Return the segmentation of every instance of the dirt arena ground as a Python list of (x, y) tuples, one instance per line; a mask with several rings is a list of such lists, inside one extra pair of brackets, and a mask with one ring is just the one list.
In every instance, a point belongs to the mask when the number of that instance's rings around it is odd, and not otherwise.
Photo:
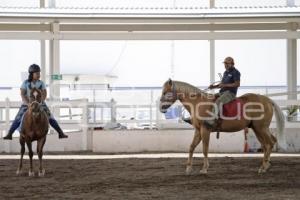
[[(269, 172), (263, 175), (258, 175), (257, 171), (261, 162), (261, 158), (236, 158), (227, 157), (223, 158), (211, 158), (209, 175), (199, 175), (200, 163), (202, 166), (202, 159), (196, 158), (194, 168), (192, 175), (185, 175), (185, 165), (186, 159), (178, 158), (148, 159), (121, 159), (99, 160), (45, 160), (46, 176), (43, 178), (27, 176), (28, 166), (29, 161), (25, 159), (24, 174), (19, 177), (14, 174), (19, 160), (0, 160), (0, 199), (117, 199), (190, 199), (201, 199), (210, 200), (225, 199), (254, 200), (261, 199), (300, 200), (300, 157), (288, 158), (281, 158), (277, 157), (272, 159), (272, 166)], [(34, 164), (38, 164), (36, 160)]]

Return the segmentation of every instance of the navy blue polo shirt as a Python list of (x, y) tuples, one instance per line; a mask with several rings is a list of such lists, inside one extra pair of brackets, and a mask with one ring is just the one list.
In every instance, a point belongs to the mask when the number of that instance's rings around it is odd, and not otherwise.
[[(236, 81), (240, 81), (240, 77), (241, 75), (239, 71), (234, 67), (231, 67), (231, 68), (225, 71), (223, 75), (222, 81), (220, 81), (224, 84), (230, 84), (235, 82)], [(239, 88), (235, 87), (236, 88), (231, 87), (229, 88), (222, 88), (220, 89), (220, 93), (227, 91), (229, 91), (235, 94), (236, 96), (237, 92), (237, 89)]]

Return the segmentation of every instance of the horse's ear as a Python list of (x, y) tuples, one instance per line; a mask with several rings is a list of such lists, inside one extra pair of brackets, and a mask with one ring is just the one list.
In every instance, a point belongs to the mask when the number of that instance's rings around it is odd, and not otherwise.
[(168, 83), (171, 87), (173, 83), (174, 82), (170, 79), (172, 78), (169, 78)]

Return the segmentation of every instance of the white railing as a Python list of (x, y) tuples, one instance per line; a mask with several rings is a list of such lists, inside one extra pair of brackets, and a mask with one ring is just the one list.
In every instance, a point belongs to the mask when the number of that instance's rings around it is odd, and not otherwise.
[[(87, 100), (73, 100), (75, 101), (71, 101), (63, 102), (64, 101), (47, 102), (47, 104), (52, 112), (56, 109), (67, 108), (81, 108), (81, 116), (79, 120), (58, 120), (62, 127), (62, 129), (73, 130), (80, 130), (84, 132), (89, 126), (88, 123), (88, 117), (87, 119), (88, 113), (88, 108), (87, 104), (88, 104)], [(11, 116), (12, 109), (19, 109), (22, 103), (17, 101), (10, 101), (7, 97), (6, 101), (4, 101), (0, 102), (0, 131), (7, 131), (9, 128), (10, 124), (13, 120), (15, 116), (14, 115), (12, 119)]]
[[(130, 128), (138, 128), (136, 125), (141, 124), (143, 123), (147, 125), (147, 129), (151, 129), (156, 128), (160, 129), (171, 128), (183, 129), (188, 128), (192, 128), (191, 126), (185, 123), (179, 118), (171, 120), (166, 120), (160, 112), (158, 105), (158, 101), (156, 104), (144, 105), (123, 105), (117, 104), (117, 102), (113, 100), (109, 102), (97, 102), (93, 103), (89, 102), (85, 99), (80, 100), (63, 101), (51, 102), (46, 102), (52, 112), (59, 109), (69, 109), (68, 115), (61, 116), (60, 118), (61, 119), (57, 118), (60, 124), (64, 130), (76, 130), (86, 132), (88, 128), (103, 127), (111, 125), (107, 127), (113, 128), (112, 127), (116, 128), (118, 124), (126, 124), (129, 128), (130, 124), (134, 124), (134, 126)], [(14, 101), (10, 101), (7, 98), (5, 102), (0, 102), (0, 131), (7, 131), (13, 119), (11, 115), (12, 109), (17, 109), (21, 106), (21, 102)], [(134, 118), (130, 119), (118, 119), (117, 114), (119, 109), (144, 109), (148, 110), (149, 114), (149, 119), (142, 119), (142, 120)], [(286, 107), (292, 105), (300, 105), (300, 100), (276, 100), (280, 107)], [(100, 119), (97, 119), (97, 115), (90, 116), (90, 109), (94, 109), (94, 113), (97, 109), (101, 109)], [(110, 117), (104, 118), (103, 109), (110, 109)], [(288, 123), (288, 127), (293, 128), (299, 128), (299, 124), (293, 123)], [(71, 110), (78, 107), (81, 111), (79, 114), (73, 114)], [(180, 106), (180, 103), (176, 103), (175, 106)], [(79, 118), (75, 120), (74, 117)]]

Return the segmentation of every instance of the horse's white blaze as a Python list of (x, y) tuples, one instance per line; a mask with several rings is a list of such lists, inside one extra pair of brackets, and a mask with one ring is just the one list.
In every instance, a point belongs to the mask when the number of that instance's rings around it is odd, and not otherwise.
[(37, 91), (36, 91), (34, 91), (33, 94), (36, 100), (38, 93)]

